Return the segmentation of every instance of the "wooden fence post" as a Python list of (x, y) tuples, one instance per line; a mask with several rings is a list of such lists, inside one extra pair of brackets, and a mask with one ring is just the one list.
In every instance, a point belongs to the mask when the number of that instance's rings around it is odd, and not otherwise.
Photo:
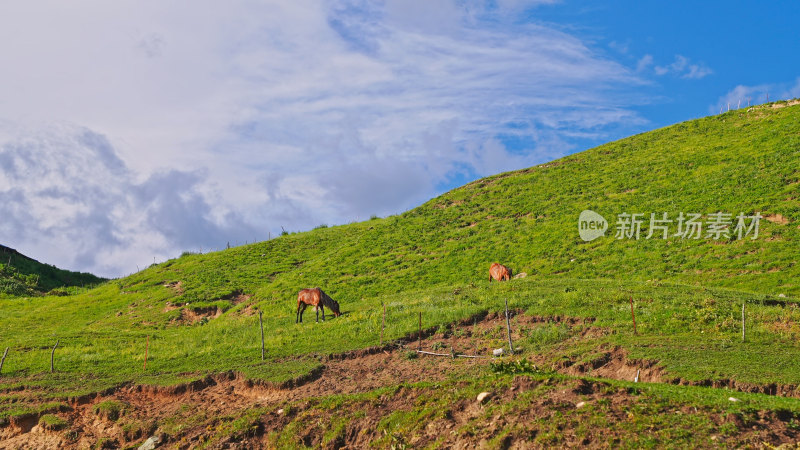
[(149, 334), (146, 339), (146, 343), (145, 356), (143, 366), (143, 370), (146, 371), (146, 367), (148, 358), (149, 348)]
[(508, 340), (509, 344), (510, 352), (512, 354), (514, 354), (513, 341), (512, 343), (510, 324), (508, 309), (508, 302), (506, 298), (505, 303), (505, 315), (507, 327)]
[(633, 323), (633, 327), (634, 335), (638, 335), (635, 318), (633, 300), (631, 295), (630, 300), (630, 304), (632, 319)]
[(418, 343), (418, 349), (421, 350), (421, 344), (422, 332), (421, 334), (422, 326), (422, 314), (420, 310), (419, 315), (419, 324)]
[(53, 373), (54, 371), (54, 355), (55, 351), (59, 344), (60, 340), (57, 339), (57, 341), (53, 348), (52, 347), (51, 356), (50, 372)]
[(263, 321), (262, 317), (263, 313), (260, 309), (259, 311), (259, 319), (261, 334), (261, 360), (264, 361), (265, 359), (265, 351), (264, 336)]
[(9, 351), (9, 347), (6, 347), (4, 353), (2, 357), (2, 359), (0, 359), (0, 375), (2, 372), (2, 368), (4, 364), (6, 358)]
[(383, 307), (383, 312), (382, 323), (381, 334), (380, 345), (383, 346), (386, 316), (386, 306), (384, 302)]
[(745, 301), (743, 301), (742, 306), (742, 342), (746, 342), (746, 326), (745, 305)]

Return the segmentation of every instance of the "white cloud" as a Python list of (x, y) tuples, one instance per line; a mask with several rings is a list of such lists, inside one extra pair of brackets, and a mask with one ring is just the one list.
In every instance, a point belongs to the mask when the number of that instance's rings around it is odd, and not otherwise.
[(85, 128), (59, 124), (34, 131), (24, 130), (15, 138), (7, 138), (0, 148), (0, 215), (0, 236), (12, 236), (25, 244), (27, 250), (36, 255), (44, 254), (53, 259), (92, 269), (102, 274), (120, 273), (155, 257), (160, 260), (174, 254), (176, 248), (197, 250), (197, 246), (218, 244), (228, 236), (254, 236), (256, 231), (242, 221), (237, 213), (216, 204), (214, 208), (223, 212), (221, 219), (214, 219), (211, 206), (197, 188), (203, 181), (203, 173), (169, 170), (155, 173), (142, 182), (135, 181), (134, 174), (117, 155), (106, 138)]
[[(689, 79), (700, 79), (713, 73), (713, 71), (703, 63), (692, 63), (689, 58), (682, 55), (675, 55), (675, 59), (671, 64), (663, 66), (657, 64), (654, 68), (655, 74), (661, 76), (669, 74)], [(645, 55), (639, 62), (637, 69), (641, 70), (652, 64), (653, 60), (650, 55)]]
[[(454, 177), (470, 177), (528, 166), (574, 150), (573, 139), (599, 138), (614, 128), (643, 122), (631, 108), (632, 90), (644, 83), (635, 73), (597, 53), (574, 36), (537, 23), (519, 24), (513, 13), (547, 2), (508, 1), (491, 8), (479, 2), (269, 2), (244, 0), (229, 2), (83, 1), (66, 3), (53, 0), (5, 5), (0, 16), (0, 54), (4, 54), (4, 70), (0, 72), (0, 194), (3, 221), (0, 239), (32, 256), (65, 267), (115, 275), (186, 250), (224, 246), (226, 242), (262, 239), (283, 227), (293, 230), (401, 211), (437, 194), (437, 186)], [(691, 63), (687, 63), (680, 76), (696, 76)], [(22, 166), (37, 176), (19, 175)]]
[(654, 60), (653, 56), (649, 54), (645, 54), (642, 58), (639, 59), (637, 63), (636, 70), (638, 72), (640, 72), (648, 68), (653, 65), (654, 61)]

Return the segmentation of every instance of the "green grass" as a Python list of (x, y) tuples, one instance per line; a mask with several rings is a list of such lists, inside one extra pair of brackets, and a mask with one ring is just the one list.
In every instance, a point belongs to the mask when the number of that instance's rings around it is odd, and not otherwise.
[(46, 429), (55, 431), (60, 430), (66, 428), (69, 424), (69, 422), (56, 415), (52, 414), (45, 414), (40, 417), (39, 421), (39, 425)]
[(97, 404), (93, 408), (93, 412), (97, 415), (112, 421), (117, 421), (125, 412), (129, 406), (122, 402), (114, 400), (106, 400)]
[[(77, 297), (56, 307), (45, 298), (15, 300), (17, 315), (7, 323), (9, 336), (25, 336), (13, 343), (3, 371), (8, 378), (0, 378), (0, 389), (9, 389), (20, 384), (40, 391), (39, 398), (59, 398), (99, 391), (129, 381), (150, 384), (169, 385), (201, 378), (204, 374), (235, 370), (249, 377), (280, 383), (305, 374), (319, 366), (322, 355), (377, 345), (380, 337), (380, 301), (386, 302), (388, 314), (386, 339), (395, 339), (417, 330), (417, 313), (422, 310), (425, 327), (443, 325), (484, 310), (500, 311), (506, 298), (512, 308), (543, 316), (596, 317), (593, 326), (609, 329), (610, 334), (565, 346), (561, 345), (570, 333), (554, 323), (520, 331), (528, 336), (519, 345), (530, 354), (541, 352), (578, 359), (594, 354), (600, 345), (622, 346), (635, 358), (659, 360), (671, 375), (689, 380), (732, 379), (753, 384), (780, 383), (800, 383), (800, 348), (797, 344), (798, 333), (775, 324), (796, 323), (800, 316), (797, 303), (772, 304), (769, 296), (690, 286), (602, 280), (548, 280), (523, 279), (503, 284), (482, 282), (474, 287), (469, 285), (453, 286), (412, 291), (352, 303), (341, 318), (295, 325), (292, 311), (263, 308), (266, 333), (267, 362), (260, 361), (260, 335), (257, 316), (239, 315), (232, 310), (204, 325), (123, 326), (114, 311), (127, 306), (94, 298), (94, 303), (81, 303)], [(742, 300), (747, 303), (750, 330), (747, 343), (741, 343), (738, 317)], [(49, 374), (50, 345), (57, 335), (62, 342), (56, 352), (56, 374)], [(636, 298), (638, 335), (632, 335), (628, 297)], [(147, 335), (151, 335), (146, 373), (142, 368)], [(63, 325), (53, 334), (52, 325), (56, 321)], [(92, 304), (97, 315), (86, 315)], [(0, 417), (5, 413), (0, 400)]]
[[(417, 314), (423, 311), (425, 327), (444, 325), (482, 311), (500, 311), (504, 301), (531, 314), (597, 318), (593, 325), (611, 330), (605, 336), (572, 342), (569, 330), (554, 324), (526, 331), (524, 350), (579, 360), (591, 358), (601, 346), (622, 346), (634, 358), (658, 360), (670, 375), (690, 380), (731, 379), (747, 383), (800, 383), (799, 266), (800, 106), (773, 108), (765, 106), (687, 122), (620, 140), (540, 166), (485, 178), (447, 193), (403, 214), (340, 226), (329, 226), (210, 254), (186, 254), (133, 275), (69, 296), (0, 297), (0, 347), (12, 348), (0, 377), (0, 392), (21, 385), (28, 389), (30, 403), (7, 402), (7, 394), (0, 394), (0, 419), (34, 409), (36, 402), (95, 392), (128, 382), (169, 385), (201, 378), (204, 374), (233, 370), (254, 378), (280, 383), (313, 371), (325, 354), (378, 345), (382, 302), (388, 307), (387, 339), (395, 339), (417, 330)], [(763, 220), (757, 240), (614, 240), (614, 224), (617, 213), (716, 213), (782, 215), (787, 223)], [(341, 304), (344, 315), (316, 325), (312, 310), (307, 311), (304, 325), (294, 325), (297, 290), (319, 285)], [(578, 238), (577, 217), (584, 208), (600, 212), (611, 222), (607, 236), (587, 243)], [(496, 260), (529, 277), (501, 284), (488, 282), (488, 266)], [(263, 311), (267, 360), (262, 363), (257, 310)], [(748, 311), (748, 343), (739, 340), (741, 303)], [(629, 300), (635, 298), (639, 336), (631, 334)], [(191, 322), (185, 317), (219, 308), (221, 317)], [(57, 338), (56, 373), (49, 374), (50, 351)], [(143, 369), (145, 346), (149, 336), (147, 371)]]

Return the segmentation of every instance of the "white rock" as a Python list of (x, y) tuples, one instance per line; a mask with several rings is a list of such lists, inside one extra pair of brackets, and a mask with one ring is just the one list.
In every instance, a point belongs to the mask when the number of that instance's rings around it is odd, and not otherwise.
[(728, 400), (732, 402), (739, 402), (740, 400), (736, 398), (733, 397), (729, 397)]
[(786, 295), (782, 293), (778, 295), (778, 297), (783, 298), (787, 297), (786, 296)]
[(481, 403), (482, 403), (488, 399), (491, 395), (491, 393), (487, 392), (481, 392), (477, 397), (477, 401)]
[(498, 357), (503, 355), (504, 353), (504, 352), (503, 348), (493, 349), (493, 356), (494, 356)]
[(576, 408), (583, 408), (581, 407), (585, 406), (586, 402), (582, 401), (576, 404)]
[(158, 436), (152, 436), (146, 440), (138, 449), (139, 450), (154, 450), (161, 441), (161, 438)]
[(284, 413), (284, 409), (278, 409), (276, 412), (276, 414), (281, 415), (285, 414)]

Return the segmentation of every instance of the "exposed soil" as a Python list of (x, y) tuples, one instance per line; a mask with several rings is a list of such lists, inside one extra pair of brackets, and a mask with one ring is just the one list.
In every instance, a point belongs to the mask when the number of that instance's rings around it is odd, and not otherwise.
[(789, 223), (789, 219), (784, 216), (780, 214), (770, 214), (772, 215), (767, 215), (763, 217), (768, 221), (773, 223), (784, 224), (784, 225)]
[(221, 300), (225, 300), (230, 301), (233, 305), (237, 305), (244, 302), (249, 302), (253, 296), (250, 294), (245, 294), (242, 290), (237, 290), (229, 295), (220, 298)]
[(773, 109), (778, 109), (799, 104), (800, 104), (800, 99), (793, 99), (788, 101), (780, 103), (775, 103), (770, 106)]
[[(358, 402), (349, 421), (336, 439), (325, 443), (326, 447), (360, 448), (386, 436), (377, 432), (377, 423), (390, 412), (411, 407), (420, 397), (435, 394), (435, 388), (409, 386), (405, 383), (457, 381), (486, 374), (492, 350), (506, 345), (505, 316), (485, 313), (461, 321), (449, 327), (427, 329), (387, 345), (325, 357), (322, 368), (302, 377), (279, 385), (248, 380), (234, 372), (215, 375), (191, 383), (168, 387), (127, 385), (99, 394), (70, 399), (67, 407), (52, 412), (70, 424), (61, 430), (49, 430), (38, 424), (39, 415), (20, 416), (0, 428), (0, 448), (90, 448), (100, 442), (110, 448), (138, 445), (149, 436), (171, 429), (172, 436), (163, 436), (170, 447), (189, 448), (209, 438), (224, 416), (236, 416), (249, 409), (263, 407), (267, 411), (259, 415), (246, 435), (214, 436), (214, 448), (249, 448), (266, 446), (270, 431), (279, 431), (302, 414), (309, 425), (297, 435), (298, 442), (314, 447), (322, 447), (324, 436), (317, 425), (342, 412), (313, 408), (315, 398), (373, 391), (378, 388), (401, 385), (399, 390), (382, 396), (379, 400)], [(434, 419), (410, 441), (396, 443), (424, 447), (443, 437), (447, 447), (480, 447), (511, 423), (520, 423), (520, 431), (501, 440), (498, 446), (506, 448), (526, 448), (537, 432), (535, 422), (559, 411), (575, 410), (577, 403), (609, 402), (613, 420), (626, 421), (625, 410), (637, 401), (626, 389), (615, 390), (604, 383), (575, 378), (531, 398), (530, 405), (520, 412), (486, 419), (478, 432), (467, 434), (449, 432), (480, 419), (484, 408), (471, 398), (452, 405), (448, 414)], [(633, 380), (638, 373), (639, 381), (695, 384), (771, 394), (800, 396), (797, 386), (753, 386), (729, 380), (694, 382), (670, 378), (656, 362), (630, 360), (623, 348), (600, 348), (596, 358), (586, 361), (559, 360), (555, 364), (545, 355), (527, 356), (537, 364), (552, 364), (554, 369), (569, 374)], [(739, 430), (735, 438), (727, 437), (736, 443), (777, 444), (796, 441), (797, 433), (786, 418), (772, 413), (760, 413), (757, 423), (734, 417), (715, 417), (719, 424), (730, 422)], [(514, 341), (523, 342), (525, 334), (546, 325), (568, 329), (565, 341), (600, 337), (610, 332), (593, 325), (594, 319), (532, 316), (515, 313), (511, 320)], [(508, 402), (528, 391), (540, 388), (539, 383), (529, 377), (517, 376), (511, 390), (493, 394), (490, 402)], [(614, 442), (601, 429), (578, 440), (565, 428), (566, 445), (607, 445)], [(120, 403), (122, 416), (115, 420), (95, 407), (110, 400)], [(452, 355), (447, 357), (420, 355), (413, 350), (421, 345), (424, 350)], [(179, 417), (182, 426), (164, 427)], [(482, 358), (459, 358), (458, 354), (474, 355)], [(14, 394), (25, 395), (27, 388), (22, 388)], [(705, 414), (696, 410), (685, 413)]]
[(176, 282), (171, 282), (164, 284), (164, 287), (168, 288), (172, 290), (178, 295), (183, 295), (184, 291), (182, 284), (182, 281), (174, 281)]
[(180, 309), (180, 316), (172, 320), (171, 323), (178, 325), (190, 325), (195, 324), (204, 320), (216, 319), (222, 315), (224, 311), (220, 308), (216, 306), (204, 307), (193, 307), (176, 305), (169, 303), (164, 307), (164, 312), (168, 312), (173, 310)]

